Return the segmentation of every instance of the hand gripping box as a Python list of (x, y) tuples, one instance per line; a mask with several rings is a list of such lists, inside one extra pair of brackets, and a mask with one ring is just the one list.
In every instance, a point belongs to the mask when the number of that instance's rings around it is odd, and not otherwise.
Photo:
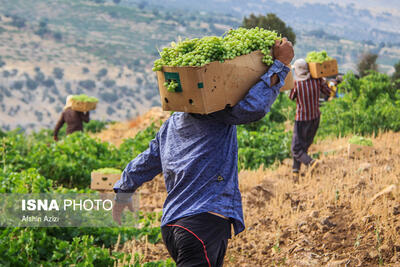
[[(231, 60), (227, 60), (223, 62), (215, 61), (200, 67), (185, 66), (187, 67), (170, 67), (164, 66), (162, 71), (157, 71), (157, 76), (163, 111), (178, 111), (203, 114), (207, 114), (224, 109), (227, 106), (233, 106), (243, 98), (251, 87), (260, 81), (260, 77), (267, 72), (268, 68), (262, 61), (263, 55), (260, 51), (255, 51), (249, 54), (241, 56)], [(293, 89), (294, 85), (293, 77), (290, 71), (285, 80), (285, 84), (281, 89), (281, 91)], [(175, 81), (178, 85), (174, 92), (169, 92), (163, 83), (171, 81)]]

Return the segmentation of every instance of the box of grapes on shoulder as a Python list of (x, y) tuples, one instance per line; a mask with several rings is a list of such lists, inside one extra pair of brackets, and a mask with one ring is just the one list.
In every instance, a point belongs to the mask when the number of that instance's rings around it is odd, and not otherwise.
[[(203, 66), (163, 67), (161, 71), (157, 71), (157, 77), (163, 110), (170, 111), (178, 111), (202, 114), (207, 114), (221, 110), (229, 106), (233, 106), (243, 98), (251, 87), (260, 81), (260, 77), (267, 72), (268, 66), (262, 62), (263, 54), (259, 51), (255, 51), (249, 54), (240, 56), (223, 62), (215, 61)], [(294, 83), (291, 70), (285, 79), (285, 83), (281, 91), (293, 89)]]

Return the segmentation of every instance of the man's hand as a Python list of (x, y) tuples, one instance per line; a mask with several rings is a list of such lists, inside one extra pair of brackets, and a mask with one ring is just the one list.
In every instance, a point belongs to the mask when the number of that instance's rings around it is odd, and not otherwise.
[(123, 203), (115, 201), (114, 204), (112, 212), (113, 219), (120, 225), (121, 225), (121, 217), (122, 213), (126, 206), (132, 212), (134, 212), (134, 208), (133, 207), (132, 202), (127, 203)]
[(280, 61), (285, 65), (289, 65), (292, 60), (294, 56), (294, 50), (291, 42), (286, 39), (288, 38), (282, 38), (282, 40), (276, 40), (273, 49), (273, 54), (274, 58)]
[(59, 140), (57, 136), (53, 136), (54, 141), (58, 141)]

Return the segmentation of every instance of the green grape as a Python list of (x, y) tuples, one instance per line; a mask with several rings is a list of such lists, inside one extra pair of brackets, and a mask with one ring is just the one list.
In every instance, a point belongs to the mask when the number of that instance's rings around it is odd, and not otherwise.
[(186, 39), (177, 43), (172, 42), (170, 47), (165, 47), (160, 53), (160, 58), (154, 61), (153, 71), (161, 70), (163, 66), (202, 66), (211, 62), (216, 61), (225, 62), (223, 61), (233, 59), (238, 56), (245, 55), (260, 49), (264, 56), (262, 61), (268, 65), (272, 64), (273, 60), (270, 54), (275, 41), (282, 38), (275, 32), (256, 27), (252, 29), (247, 29), (241, 28), (229, 30), (220, 37), (214, 36), (207, 36), (200, 39), (196, 38), (192, 39)]
[(307, 54), (306, 61), (308, 63), (313, 62), (322, 63), (328, 60), (331, 60), (332, 58), (328, 56), (327, 52), (324, 50), (323, 50), (319, 52), (313, 51), (312, 51)]
[(175, 92), (175, 91), (178, 87), (178, 83), (174, 80), (169, 81), (171, 82), (165, 82), (164, 85), (167, 89), (167, 91), (171, 92)]
[(98, 99), (95, 97), (91, 97), (84, 94), (79, 94), (81, 95), (73, 95), (72, 98), (74, 100), (84, 102), (98, 102)]

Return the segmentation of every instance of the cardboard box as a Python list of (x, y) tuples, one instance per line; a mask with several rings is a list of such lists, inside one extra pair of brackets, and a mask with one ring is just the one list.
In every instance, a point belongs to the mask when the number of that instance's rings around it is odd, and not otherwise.
[[(157, 71), (157, 76), (163, 111), (179, 111), (203, 114), (207, 114), (224, 109), (227, 105), (233, 106), (243, 98), (251, 87), (260, 81), (260, 77), (267, 72), (268, 68), (262, 61), (263, 54), (259, 51), (255, 51), (249, 54), (241, 56), (231, 60), (224, 61), (223, 63), (216, 61), (200, 67), (163, 67), (163, 71)], [(281, 91), (292, 89), (294, 85), (293, 77), (290, 71), (285, 80), (285, 84)], [(169, 92), (164, 85), (164, 83), (173, 80), (178, 83), (178, 88), (173, 92)]]
[(71, 99), (71, 109), (76, 111), (85, 112), (96, 109), (97, 103), (98, 102), (87, 102), (79, 101)]
[(121, 175), (122, 174), (105, 174), (97, 172), (92, 172), (91, 175), (91, 183), (90, 188), (94, 190), (106, 190), (112, 191), (113, 189), (114, 184), (120, 179)]
[(336, 59), (332, 59), (321, 63), (312, 62), (308, 63), (310, 72), (312, 78), (319, 78), (332, 76), (338, 74), (338, 65)]
[(348, 154), (349, 158), (356, 158), (360, 159), (361, 158), (368, 158), (374, 155), (374, 151), (373, 147), (369, 146), (365, 146), (354, 144), (349, 144), (348, 147)]

